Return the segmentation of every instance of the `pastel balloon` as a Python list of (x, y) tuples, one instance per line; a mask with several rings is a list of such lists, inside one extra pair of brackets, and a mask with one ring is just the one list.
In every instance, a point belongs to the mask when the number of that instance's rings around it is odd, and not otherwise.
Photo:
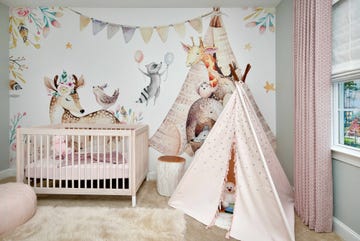
[(134, 57), (136, 62), (139, 63), (141, 63), (144, 57), (143, 52), (141, 50), (137, 50), (135, 53)]
[(173, 62), (174, 58), (174, 54), (171, 52), (167, 52), (164, 57), (164, 62), (168, 65), (169, 65)]

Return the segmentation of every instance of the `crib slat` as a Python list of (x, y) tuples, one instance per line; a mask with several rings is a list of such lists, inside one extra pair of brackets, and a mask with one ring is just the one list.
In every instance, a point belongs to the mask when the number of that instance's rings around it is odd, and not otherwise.
[(49, 135), (46, 135), (46, 157), (45, 155), (46, 161), (46, 177), (47, 175), (46, 180), (46, 187), (49, 188)]
[(126, 139), (129, 137), (123, 137), (122, 148), (121, 152), (123, 153), (122, 160), (122, 164), (121, 162), (122, 168), (122, 189), (125, 189), (125, 164), (124, 159), (125, 149), (125, 145)]
[[(118, 191), (119, 187), (117, 176), (116, 174), (119, 173), (120, 173), (120, 168), (118, 154), (116, 157), (116, 168), (114, 168), (118, 170), (115, 170), (115, 173), (114, 177), (115, 175), (116, 188)], [(116, 153), (120, 152), (119, 151), (119, 138), (122, 138), (117, 136), (116, 139)]]
[(93, 140), (93, 136), (92, 134), (90, 143), (91, 147), (91, 151), (90, 149), (91, 153), (91, 158), (90, 163), (91, 161), (90, 175), (91, 185), (91, 189), (93, 189), (93, 172), (92, 174), (93, 168), (93, 154), (94, 156), (93, 149), (93, 143), (94, 145)]
[[(106, 180), (105, 176), (106, 178), (105, 172), (106, 156), (106, 138), (107, 137), (103, 136), (103, 154), (104, 158), (103, 163), (103, 189), (106, 189)], [(110, 155), (111, 157), (111, 152)], [(111, 151), (111, 148), (110, 149)]]
[(33, 135), (34, 143), (33, 148), (32, 152), (33, 150), (34, 156), (34, 162), (35, 166), (34, 171), (34, 184), (36, 188), (37, 178), (37, 171), (36, 164), (38, 160), (37, 145), (37, 140), (36, 135)]
[(27, 162), (27, 174), (28, 172), (27, 183), (28, 185), (32, 185), (30, 183), (30, 160), (31, 156), (30, 149), (31, 137), (30, 135), (26, 135), (27, 146), (26, 150), (27, 148), (27, 154), (26, 158)]
[[(85, 189), (87, 189), (87, 178), (86, 180), (87, 175), (86, 175), (87, 173), (86, 168), (87, 170), (86, 166), (88, 165), (88, 160), (89, 159), (85, 158), (85, 162), (84, 175)], [(84, 137), (84, 142), (85, 156), (87, 156), (87, 139), (85, 135)], [(90, 155), (91, 157), (91, 154)]]
[(44, 136), (40, 135), (40, 179), (39, 177), (40, 183), (40, 187), (43, 188), (43, 167), (42, 169), (43, 165), (43, 137)]

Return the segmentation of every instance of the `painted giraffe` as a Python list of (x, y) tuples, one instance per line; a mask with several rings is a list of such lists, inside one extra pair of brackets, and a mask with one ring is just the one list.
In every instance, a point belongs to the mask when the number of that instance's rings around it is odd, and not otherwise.
[(218, 69), (216, 65), (216, 60), (214, 56), (212, 55), (216, 52), (217, 48), (215, 47), (205, 47), (201, 38), (199, 38), (200, 44), (199, 42), (199, 46), (195, 46), (193, 37), (191, 37), (192, 42), (192, 46), (181, 43), (184, 50), (188, 53), (187, 57), (186, 64), (189, 67), (201, 61), (202, 61), (208, 71), (209, 83), (211, 87), (216, 87), (218, 83), (218, 75), (219, 77)]
[[(58, 123), (91, 123), (114, 124), (118, 124), (122, 123), (109, 111), (105, 110), (99, 110), (88, 114), (83, 116), (75, 116), (84, 114), (85, 112), (80, 103), (80, 99), (77, 90), (80, 87), (84, 85), (84, 79), (82, 75), (79, 79), (74, 75), (72, 75), (73, 82), (69, 85), (68, 89), (62, 90), (60, 85), (58, 82), (58, 76), (56, 75), (53, 80), (47, 77), (44, 78), (44, 84), (52, 94), (49, 109), (49, 115), (51, 124)], [(76, 115), (72, 114), (75, 113)]]

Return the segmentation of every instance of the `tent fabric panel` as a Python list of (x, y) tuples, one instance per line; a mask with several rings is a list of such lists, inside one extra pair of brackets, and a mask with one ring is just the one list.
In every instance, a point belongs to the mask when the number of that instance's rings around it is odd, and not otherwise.
[[(242, 96), (243, 101), (241, 101), (239, 94), (243, 95), (245, 93), (241, 92), (236, 95), (236, 104), (234, 125), (236, 130), (235, 135), (235, 173), (237, 185), (236, 191), (237, 195), (232, 226), (231, 227), (230, 236), (246, 241), (255, 240), (285, 240), (283, 241), (291, 240), (291, 235), (287, 229), (287, 220), (282, 214), (282, 204), (276, 199), (276, 195), (277, 190), (271, 185), (272, 179), (266, 169), (267, 162), (263, 162), (263, 157), (255, 138), (253, 131), (259, 132), (266, 136), (266, 135), (261, 129), (260, 123), (254, 120), (255, 113), (251, 111), (250, 103), (246, 102), (246, 99)], [(269, 149), (272, 149), (269, 143), (267, 143)], [(254, 129), (250, 128), (252, 124)]]
[(232, 147), (234, 135), (233, 122), (234, 116), (232, 112), (234, 100), (234, 96), (232, 96), (221, 115), (206, 139), (201, 148), (197, 151), (191, 164), (175, 190), (169, 201), (169, 205), (182, 210), (187, 214), (207, 225), (211, 224), (217, 212), (224, 186), (225, 178), (228, 168)]
[(267, 167), (270, 173), (269, 179), (273, 182), (276, 189), (276, 192), (280, 200), (288, 225), (291, 229), (290, 232), (294, 234), (294, 196), (293, 189), (290, 184), (286, 175), (279, 161), (273, 148), (272, 148), (266, 133), (265, 132), (262, 127), (262, 124), (257, 117), (254, 109), (243, 88), (242, 89), (243, 85), (237, 85), (238, 93), (239, 91), (242, 96), (246, 105), (244, 110), (248, 111), (251, 121), (251, 123), (253, 126), (264, 156), (266, 161)]

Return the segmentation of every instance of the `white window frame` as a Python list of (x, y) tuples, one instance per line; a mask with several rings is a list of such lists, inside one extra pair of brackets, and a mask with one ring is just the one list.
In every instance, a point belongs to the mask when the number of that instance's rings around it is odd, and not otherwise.
[[(355, 166), (360, 167), (360, 148), (355, 148), (350, 146), (344, 145), (339, 143), (340, 127), (340, 121), (344, 121), (344, 117), (339, 115), (339, 92), (338, 83), (352, 81), (356, 80), (360, 80), (360, 73), (359, 60), (357, 56), (355, 59), (344, 58), (345, 63), (342, 64), (346, 66), (339, 66), (337, 61), (335, 61), (335, 67), (333, 64), (333, 68), (332, 81), (332, 111), (331, 118), (332, 116), (331, 127), (332, 132), (331, 143), (332, 157), (337, 160), (342, 161)], [(348, 0), (348, 11), (352, 10), (351, 6), (352, 0)], [(353, 38), (348, 38), (351, 47), (351, 43), (356, 43)], [(343, 0), (332, 0), (333, 5)], [(354, 44), (355, 49), (359, 45)], [(349, 49), (350, 52), (352, 53), (352, 49)], [(347, 23), (351, 25), (351, 21)], [(344, 8), (342, 11), (346, 11)], [(340, 134), (343, 136), (343, 133)]]
[(358, 73), (354, 73), (351, 75), (346, 76), (346, 78), (336, 79), (337, 81), (333, 80), (332, 89), (332, 148), (331, 146), (332, 154), (332, 158), (349, 164), (360, 168), (360, 148), (355, 148), (350, 146), (344, 145), (340, 143), (340, 135), (339, 137), (340, 127), (339, 122), (344, 119), (340, 120), (339, 109), (339, 83), (357, 80), (360, 80), (360, 70)]

